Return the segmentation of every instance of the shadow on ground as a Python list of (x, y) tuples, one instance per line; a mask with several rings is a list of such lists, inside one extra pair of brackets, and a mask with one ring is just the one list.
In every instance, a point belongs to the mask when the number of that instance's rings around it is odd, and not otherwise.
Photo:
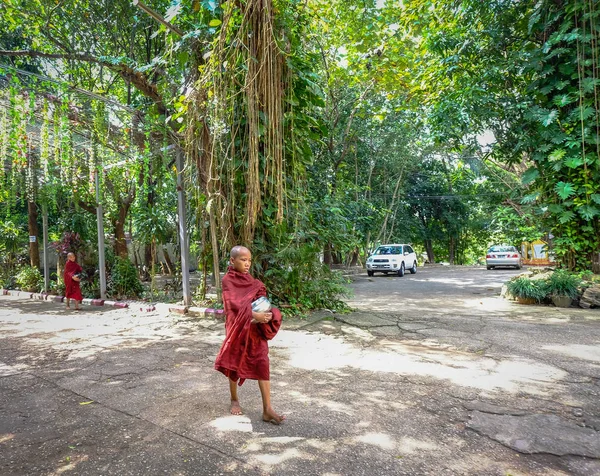
[[(390, 339), (375, 339), (369, 332), (334, 321), (316, 321), (314, 330), (282, 331), (272, 345), (272, 381), (275, 406), (289, 418), (279, 427), (262, 422), (260, 398), (255, 382), (246, 382), (240, 390), (245, 416), (229, 416), (226, 378), (211, 369), (223, 335), (222, 323), (215, 321), (168, 320), (152, 315), (137, 315), (116, 311), (57, 319), (54, 308), (38, 316), (27, 314), (28, 329), (11, 335), (12, 321), (4, 317), (0, 350), (0, 440), (3, 456), (3, 474), (58, 474), (69, 471), (78, 474), (221, 474), (226, 473), (311, 475), (438, 474), (591, 474), (600, 469), (595, 461), (579, 457), (536, 454), (525, 457), (468, 425), (473, 413), (531, 415), (541, 408), (575, 424), (579, 422), (563, 399), (570, 392), (561, 381), (564, 376), (558, 369), (538, 367), (535, 374), (518, 376), (519, 366), (531, 370), (534, 362), (494, 358)], [(38, 312), (36, 307), (23, 302), (22, 313)]]

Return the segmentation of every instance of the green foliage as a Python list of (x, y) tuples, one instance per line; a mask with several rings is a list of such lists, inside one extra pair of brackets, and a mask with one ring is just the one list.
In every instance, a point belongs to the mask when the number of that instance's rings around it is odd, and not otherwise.
[(551, 296), (566, 296), (573, 299), (577, 297), (579, 293), (579, 289), (583, 281), (578, 276), (561, 269), (557, 269), (547, 280), (545, 286), (546, 293)]
[(99, 275), (97, 271), (93, 272), (89, 272), (89, 270), (85, 270), (81, 279), (80, 284), (81, 291), (84, 298), (99, 299), (100, 297), (100, 290)]
[(143, 291), (143, 287), (139, 278), (137, 270), (131, 261), (125, 258), (115, 257), (114, 262), (110, 270), (110, 275), (107, 284), (107, 290), (109, 294), (117, 298), (128, 297), (136, 297), (141, 295)]
[(332, 271), (318, 261), (319, 248), (314, 245), (304, 244), (297, 247), (291, 247), (274, 254), (266, 254), (256, 261), (255, 266), (264, 277), (264, 281), (275, 303), (283, 305), (283, 310), (290, 309), (295, 312), (316, 309), (345, 310), (348, 306), (339, 298), (348, 294), (348, 290), (344, 285), (346, 281), (339, 272)]
[(29, 266), (25, 266), (19, 270), (15, 277), (17, 286), (24, 291), (35, 292), (39, 292), (43, 287), (44, 283), (44, 279), (38, 268)]
[(534, 280), (525, 276), (521, 276), (513, 280), (512, 280), (507, 283), (507, 291), (514, 297), (534, 300), (538, 302), (542, 301), (546, 296), (546, 283), (542, 280)]

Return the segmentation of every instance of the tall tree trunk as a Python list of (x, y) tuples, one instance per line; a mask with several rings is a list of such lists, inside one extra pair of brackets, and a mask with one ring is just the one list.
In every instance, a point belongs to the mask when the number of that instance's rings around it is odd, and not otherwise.
[(456, 238), (452, 236), (449, 239), (449, 261), (450, 265), (454, 265), (455, 264), (456, 246)]
[(359, 250), (357, 246), (353, 252), (352, 252), (349, 266), (352, 267), (356, 266), (358, 262), (359, 254)]
[(214, 204), (211, 204), (209, 208), (209, 223), (211, 236), (211, 240), (213, 259), (213, 268), (214, 284), (216, 289), (217, 297), (217, 302), (222, 302), (222, 298), (221, 281), (219, 263), (219, 251), (217, 233), (217, 224), (215, 215), (214, 210)]
[(116, 256), (126, 259), (128, 258), (128, 252), (125, 235), (125, 227), (128, 208), (129, 207), (121, 206), (118, 213), (118, 218), (115, 220), (113, 220), (114, 240), (114, 251)]
[(433, 250), (432, 241), (431, 239), (426, 239), (425, 242), (424, 242), (428, 258), (429, 263), (431, 264), (435, 263), (435, 259)]
[(596, 252), (592, 254), (592, 272), (596, 274), (600, 274), (600, 252)]
[(325, 244), (324, 250), (324, 254), (323, 263), (330, 267), (333, 262), (332, 255), (332, 246), (329, 242)]
[(29, 251), (30, 263), (32, 267), (40, 268), (39, 247), (39, 239), (38, 216), (38, 211), (35, 202), (28, 201), (28, 222), (29, 236), (35, 236), (35, 242), (30, 240), (29, 247)]
[(175, 268), (168, 252), (167, 246), (163, 246), (163, 253), (165, 261), (168, 271), (169, 275), (173, 275), (174, 274), (174, 270)]
[(152, 243), (146, 243), (144, 246), (144, 263), (148, 271), (148, 273), (152, 273), (151, 271), (154, 264), (153, 254), (152, 249)]

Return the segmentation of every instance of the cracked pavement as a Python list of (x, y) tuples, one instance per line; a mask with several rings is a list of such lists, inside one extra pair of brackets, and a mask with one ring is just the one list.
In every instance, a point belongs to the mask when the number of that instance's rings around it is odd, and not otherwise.
[(272, 390), (274, 407), (287, 415), (287, 421), (279, 427), (261, 422), (261, 399), (255, 382), (247, 381), (240, 390), (244, 416), (228, 416), (228, 382), (211, 368), (223, 337), (223, 322), (124, 310), (85, 309), (82, 313), (66, 313), (60, 305), (0, 296), (0, 473), (10, 475), (54, 474), (111, 475), (216, 475), (229, 473), (299, 475), (409, 475), (434, 474), (497, 475), (600, 475), (600, 310), (560, 309), (543, 306), (521, 306), (498, 298), (501, 286), (515, 271), (474, 268), (430, 267), (401, 278), (389, 276), (357, 276), (351, 285), (355, 294), (349, 301), (356, 312), (341, 315), (323, 311), (301, 319), (285, 319), (283, 329), (271, 343)]

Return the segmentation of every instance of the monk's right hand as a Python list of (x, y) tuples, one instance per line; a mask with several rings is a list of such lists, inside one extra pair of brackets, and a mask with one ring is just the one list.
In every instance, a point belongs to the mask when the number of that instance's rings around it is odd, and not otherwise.
[(253, 320), (259, 323), (265, 323), (269, 322), (272, 318), (272, 313), (268, 312), (253, 312), (252, 314)]

